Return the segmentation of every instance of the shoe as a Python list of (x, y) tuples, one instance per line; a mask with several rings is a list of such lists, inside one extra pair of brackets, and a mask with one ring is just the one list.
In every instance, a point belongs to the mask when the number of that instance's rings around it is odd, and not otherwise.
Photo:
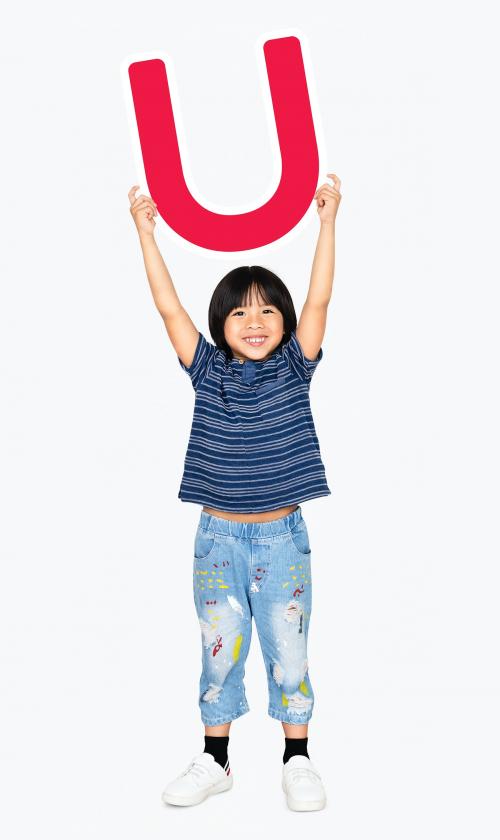
[(233, 784), (233, 777), (229, 767), (229, 760), (224, 768), (216, 762), (212, 755), (204, 752), (194, 758), (188, 766), (178, 777), (168, 784), (162, 794), (162, 803), (182, 806), (186, 806), (198, 804), (205, 800), (209, 795), (222, 792), (231, 788)]
[(309, 811), (322, 809), (326, 803), (326, 795), (320, 775), (308, 757), (301, 755), (293, 755), (283, 766), (282, 786), (287, 798), (287, 805), (291, 810), (300, 811)]

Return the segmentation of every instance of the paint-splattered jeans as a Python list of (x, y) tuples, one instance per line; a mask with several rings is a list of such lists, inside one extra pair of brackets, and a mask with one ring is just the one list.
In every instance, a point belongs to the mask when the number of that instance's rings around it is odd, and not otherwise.
[(307, 647), (308, 629), (311, 610), (311, 553), (307, 529), (300, 506), (289, 515), (269, 522), (238, 522), (217, 517), (202, 511), (195, 540), (193, 572), (194, 599), (202, 633), (202, 671), (200, 682), (199, 703), (203, 724), (211, 726), (229, 722), (249, 711), (243, 680), (252, 631), (252, 615), (255, 621), (267, 674), (269, 697), (268, 715), (291, 724), (301, 724), (310, 721), (315, 701), (308, 673)]

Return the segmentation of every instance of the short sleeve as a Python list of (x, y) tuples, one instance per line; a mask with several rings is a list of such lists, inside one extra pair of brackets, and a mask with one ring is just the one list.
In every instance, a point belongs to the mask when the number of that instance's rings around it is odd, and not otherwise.
[(317, 367), (323, 356), (323, 350), (321, 347), (317, 356), (314, 360), (306, 358), (296, 335), (296, 331), (292, 330), (290, 340), (282, 347), (284, 358), (288, 361), (289, 365), (302, 380), (306, 381), (310, 381)]
[(184, 371), (188, 374), (191, 380), (193, 387), (196, 391), (203, 380), (210, 364), (218, 348), (214, 345), (207, 341), (200, 331), (193, 361), (189, 367), (185, 365), (179, 357), (177, 357), (180, 365)]

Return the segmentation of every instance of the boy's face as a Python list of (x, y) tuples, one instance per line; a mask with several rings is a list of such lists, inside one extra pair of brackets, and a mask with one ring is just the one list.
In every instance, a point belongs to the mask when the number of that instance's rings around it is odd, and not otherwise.
[[(275, 305), (265, 303), (259, 295), (257, 298), (253, 289), (251, 300), (247, 302), (247, 306), (242, 306), (232, 310), (226, 318), (224, 325), (224, 333), (225, 339), (232, 351), (233, 357), (240, 360), (262, 361), (270, 357), (282, 339), (284, 332), (284, 323), (282, 314)], [(253, 343), (249, 339), (259, 339)]]

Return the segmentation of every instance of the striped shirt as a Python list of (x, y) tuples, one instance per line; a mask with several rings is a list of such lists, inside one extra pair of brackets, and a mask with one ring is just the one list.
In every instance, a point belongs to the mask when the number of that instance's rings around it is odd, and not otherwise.
[(200, 332), (192, 365), (188, 367), (178, 358), (180, 365), (189, 375), (196, 395), (192, 425), (184, 465), (184, 470), (178, 496), (182, 501), (202, 504), (222, 511), (239, 512), (258, 512), (272, 510), (330, 494), (311, 411), (309, 393), (311, 379), (323, 353), (322, 347), (314, 361), (305, 357), (294, 330), (289, 341), (276, 350), (269, 359), (260, 361), (229, 359), (224, 351), (209, 342)]

